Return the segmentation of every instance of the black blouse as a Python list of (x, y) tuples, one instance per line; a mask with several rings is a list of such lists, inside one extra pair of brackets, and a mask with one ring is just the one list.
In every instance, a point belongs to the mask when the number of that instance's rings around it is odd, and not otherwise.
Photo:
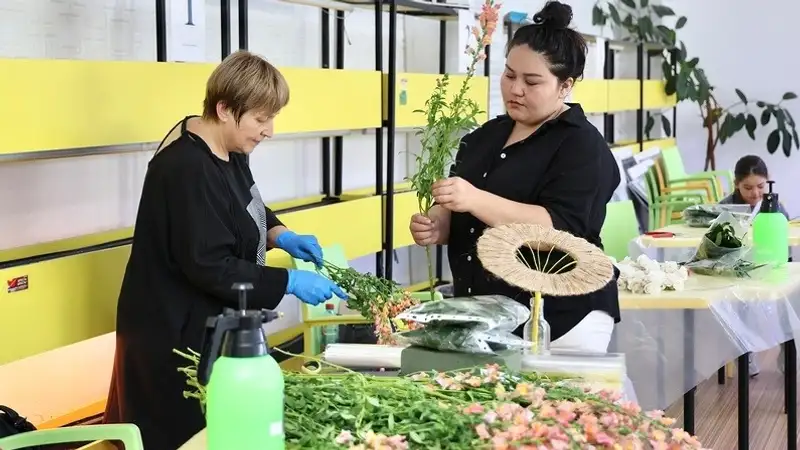
[(237, 282), (250, 282), (255, 287), (249, 296), (249, 307), (274, 309), (284, 297), (288, 276), (286, 269), (265, 266), (267, 230), (282, 223), (263, 203), (243, 154), (230, 154), (229, 162), (216, 157), (200, 137), (187, 131), (185, 119), (170, 134), (167, 145), (158, 151), (149, 164), (137, 215), (131, 253), (120, 293), (117, 311), (117, 344), (112, 382), (106, 413), (106, 422), (131, 422), (140, 427), (146, 448), (154, 450), (174, 450), (203, 428), (204, 420), (196, 400), (182, 398), (186, 379), (176, 369), (188, 363), (174, 354), (173, 349), (200, 351), (207, 318), (223, 313), (225, 307), (237, 307), (237, 293), (230, 288)]
[[(606, 206), (620, 182), (620, 173), (614, 157), (601, 134), (587, 119), (579, 104), (570, 104), (570, 108), (555, 119), (545, 123), (529, 137), (504, 148), (515, 122), (507, 115), (497, 117), (463, 138), (451, 174), (465, 179), (476, 187), (515, 202), (543, 206), (549, 213), (555, 228), (585, 239), (602, 249), (600, 234), (605, 218)], [(499, 280), (484, 269), (477, 257), (476, 244), (486, 225), (469, 213), (452, 213), (448, 250), (449, 262), (453, 274), (455, 296), (499, 294), (508, 296), (529, 306), (530, 294)], [(620, 317), (616, 279), (598, 292), (578, 297), (544, 297), (544, 314), (551, 327), (551, 340), (560, 338), (593, 310), (605, 311), (618, 322)]]

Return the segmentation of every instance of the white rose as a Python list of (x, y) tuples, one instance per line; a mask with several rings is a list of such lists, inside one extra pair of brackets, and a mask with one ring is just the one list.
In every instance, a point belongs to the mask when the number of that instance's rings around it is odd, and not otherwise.
[(646, 283), (643, 288), (644, 293), (647, 295), (657, 295), (661, 293), (663, 289), (661, 284), (659, 283)]
[(666, 274), (660, 270), (658, 271), (654, 271), (648, 272), (644, 278), (644, 282), (648, 284), (658, 284), (659, 286), (663, 285), (666, 278)]
[(662, 266), (662, 270), (667, 273), (674, 273), (678, 272), (679, 268), (677, 262), (673, 261), (666, 261), (660, 266)]
[(648, 257), (648, 256), (644, 254), (637, 256), (636, 263), (644, 267), (650, 263), (654, 261)]
[(639, 280), (635, 280), (633, 281), (629, 281), (628, 284), (628, 290), (633, 293), (639, 294), (643, 292), (644, 287), (645, 283), (643, 281)]
[(685, 280), (688, 279), (689, 274), (688, 269), (684, 266), (680, 266), (678, 273), (680, 274), (681, 278)]

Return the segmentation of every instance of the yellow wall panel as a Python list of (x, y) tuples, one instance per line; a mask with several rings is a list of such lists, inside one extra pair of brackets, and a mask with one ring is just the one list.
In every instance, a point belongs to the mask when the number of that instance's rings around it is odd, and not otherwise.
[(667, 96), (665, 92), (665, 82), (662, 80), (645, 80), (643, 87), (644, 109), (649, 109), (670, 108), (676, 105), (676, 96), (674, 95)]
[[(27, 265), (1, 269), (2, 289), (0, 293), (0, 340), (7, 344), (0, 346), (0, 365), (28, 356), (101, 335), (115, 330), (116, 311), (119, 289), (130, 252), (130, 244), (116, 248), (64, 257)], [(23, 279), (28, 288), (14, 291), (8, 287), (10, 282), (20, 287)]]
[(615, 80), (608, 80), (608, 112), (632, 111), (639, 109), (639, 94), (640, 84), (639, 80), (633, 79), (619, 79)]
[[(381, 251), (382, 235), (381, 198), (374, 196), (366, 198), (327, 205), (277, 215), (287, 227), (299, 234), (312, 234), (316, 236), (323, 247), (339, 244), (344, 247), (348, 260), (356, 258)], [(280, 249), (268, 251), (266, 264), (277, 267), (293, 267), (291, 257)]]
[[(5, 129), (0, 134), (0, 154), (130, 144), (160, 141), (173, 125), (184, 116), (201, 112), (207, 79), (216, 64), (106, 61), (0, 59), (0, 71), (2, 75), (0, 117)], [(381, 123), (381, 73), (374, 71), (281, 68), (292, 89), (290, 104), (276, 119), (276, 133), (290, 133), (328, 131), (379, 127)]]
[(570, 101), (580, 104), (585, 113), (602, 113), (607, 111), (608, 107), (608, 84), (607, 80), (599, 79), (585, 79), (576, 83), (573, 88)]
[(394, 210), (393, 221), (394, 225), (393, 238), (393, 248), (400, 248), (415, 244), (411, 236), (409, 229), (410, 218), (414, 214), (419, 212), (419, 208), (417, 200), (416, 193), (412, 191), (400, 194), (396, 194), (394, 198)]
[[(425, 114), (413, 112), (417, 110), (424, 110), (425, 104), (435, 89), (437, 81), (442, 75), (436, 74), (398, 73), (396, 77), (396, 128), (420, 127), (426, 124)], [(488, 121), (488, 98), (489, 78), (482, 76), (475, 76), (470, 82), (470, 87), (467, 96), (476, 102), (484, 113), (476, 119), (479, 124)], [(448, 93), (452, 98), (461, 88), (465, 75), (450, 75), (449, 80), (449, 86)], [(383, 103), (383, 118), (387, 119), (387, 102)], [(388, 81), (388, 75), (384, 75), (384, 86)], [(384, 89), (385, 96), (389, 89)]]

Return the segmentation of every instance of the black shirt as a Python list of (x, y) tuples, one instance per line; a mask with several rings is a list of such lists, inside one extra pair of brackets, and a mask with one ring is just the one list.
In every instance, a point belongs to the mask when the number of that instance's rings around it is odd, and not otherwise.
[[(601, 134), (588, 120), (578, 104), (570, 104), (570, 108), (554, 119), (545, 123), (529, 137), (504, 148), (515, 123), (508, 115), (498, 116), (463, 138), (450, 175), (463, 178), (478, 188), (512, 201), (544, 207), (550, 215), (555, 228), (585, 239), (602, 249), (600, 234), (605, 218), (606, 206), (620, 182), (620, 173), (614, 157)], [(484, 269), (477, 257), (476, 244), (486, 225), (469, 213), (452, 213), (448, 249), (449, 261), (454, 280), (455, 296), (498, 294), (508, 296), (528, 306), (531, 294), (497, 279)], [(617, 283), (614, 279), (600, 291), (586, 295), (570, 297), (544, 297), (544, 314), (551, 327), (551, 340), (558, 339), (576, 325), (592, 310), (606, 311), (617, 323), (620, 318)]]
[(275, 308), (284, 296), (288, 275), (285, 269), (264, 266), (267, 230), (281, 223), (262, 201), (243, 154), (230, 154), (229, 162), (216, 157), (200, 137), (186, 130), (184, 119), (165, 140), (170, 142), (151, 159), (145, 179), (136, 222), (131, 253), (120, 292), (117, 315), (117, 344), (112, 382), (106, 413), (106, 422), (131, 422), (140, 427), (146, 448), (154, 450), (174, 450), (203, 428), (205, 423), (196, 399), (183, 399), (186, 378), (175, 370), (188, 362), (173, 354), (173, 349), (200, 351), (206, 319), (221, 313), (225, 307), (237, 307), (237, 292), (230, 289), (234, 282), (250, 282), (255, 287), (248, 298), (251, 308)]

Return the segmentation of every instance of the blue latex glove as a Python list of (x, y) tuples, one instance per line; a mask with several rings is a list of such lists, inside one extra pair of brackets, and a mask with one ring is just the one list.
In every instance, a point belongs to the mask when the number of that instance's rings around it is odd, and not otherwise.
[(305, 303), (315, 306), (330, 299), (335, 295), (343, 299), (347, 298), (346, 293), (337, 285), (332, 281), (325, 277), (314, 272), (302, 270), (289, 269), (288, 274), (288, 279), (286, 293), (295, 296)]
[(317, 267), (321, 267), (323, 262), (322, 249), (315, 236), (311, 235), (298, 235), (291, 231), (285, 231), (277, 237), (275, 242), (278, 247), (289, 253), (292, 257), (300, 259), (307, 262), (313, 262)]

